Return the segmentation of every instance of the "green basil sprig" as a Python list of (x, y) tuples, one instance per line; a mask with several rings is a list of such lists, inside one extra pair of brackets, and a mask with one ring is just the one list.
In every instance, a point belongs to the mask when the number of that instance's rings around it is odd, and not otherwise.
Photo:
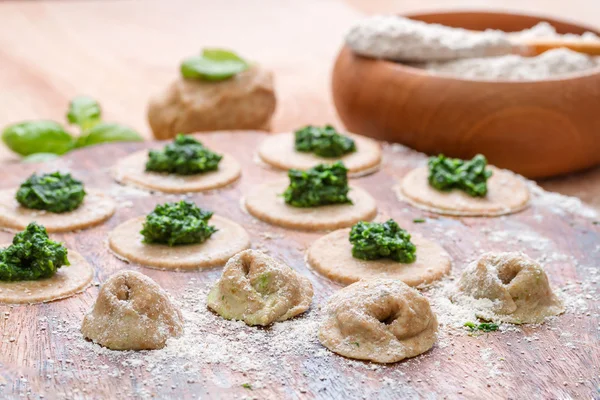
[(2, 133), (2, 139), (7, 146), (13, 151), (23, 156), (27, 156), (36, 153), (51, 153), (61, 155), (71, 150), (74, 146), (75, 142), (73, 137), (59, 124), (52, 121), (41, 120), (39, 121), (33, 121), (23, 122), (8, 126)]
[(220, 81), (228, 79), (248, 69), (250, 65), (246, 61), (231, 51), (220, 49), (204, 49), (201, 55), (193, 56), (183, 61), (180, 68), (182, 76), (186, 79), (196, 79), (210, 81)]
[(57, 122), (44, 120), (34, 121), (26, 121), (11, 125), (5, 128), (2, 134), (2, 139), (6, 146), (16, 153), (24, 157), (23, 162), (43, 162), (53, 159), (52, 155), (61, 155), (75, 148), (85, 147), (98, 144), (112, 142), (121, 142), (142, 141), (143, 139), (137, 132), (127, 126), (116, 123), (107, 123), (102, 121), (102, 112), (99, 103), (95, 100), (86, 96), (78, 96), (71, 101), (66, 116), (67, 122), (80, 128), (80, 134), (76, 137)]

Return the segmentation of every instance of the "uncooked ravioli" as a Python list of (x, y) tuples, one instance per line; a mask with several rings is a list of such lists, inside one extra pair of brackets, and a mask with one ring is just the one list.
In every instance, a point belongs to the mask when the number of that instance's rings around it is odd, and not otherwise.
[(259, 157), (266, 163), (277, 168), (286, 170), (291, 169), (308, 169), (323, 163), (333, 163), (337, 161), (342, 161), (351, 174), (359, 174), (372, 172), (378, 167), (381, 162), (382, 154), (380, 145), (374, 140), (359, 135), (344, 133), (343, 135), (348, 136), (356, 142), (357, 151), (345, 155), (341, 157), (327, 158), (318, 156), (312, 153), (306, 152), (299, 152), (295, 150), (294, 145), (295, 138), (294, 133), (282, 133), (270, 136), (262, 142), (258, 150)]
[(565, 311), (563, 303), (553, 291), (545, 271), (539, 263), (522, 253), (513, 252), (503, 253), (485, 253), (465, 269), (456, 287), (452, 299), (455, 303), (464, 304), (475, 310), (476, 315), (483, 319), (498, 322), (508, 322), (517, 324), (526, 323), (543, 323), (546, 317), (559, 315)]
[(171, 246), (160, 244), (143, 244), (143, 237), (140, 232), (147, 217), (141, 216), (125, 222), (115, 228), (109, 235), (109, 247), (120, 258), (146, 266), (161, 269), (186, 270), (222, 266), (235, 254), (250, 247), (249, 235), (243, 227), (228, 219), (214, 215), (208, 222), (218, 229), (206, 242), (198, 244)]
[(404, 178), (400, 186), (396, 189), (401, 200), (405, 200), (418, 207), (441, 214), (467, 216), (496, 216), (513, 213), (521, 210), (527, 206), (530, 196), (529, 191), (525, 183), (521, 178), (509, 171), (503, 170), (490, 166), (489, 168), (494, 174), (487, 180), (488, 192), (485, 197), (473, 197), (460, 190), (456, 189), (449, 191), (440, 191), (430, 186), (428, 180), (428, 167), (418, 168), (408, 173)]
[(232, 257), (227, 263), (220, 278), (211, 289), (207, 299), (207, 306), (224, 318), (241, 320), (250, 325), (260, 325), (265, 326), (277, 321), (283, 321), (294, 317), (306, 311), (310, 306), (313, 295), (313, 288), (309, 280), (284, 263), (256, 250), (245, 250)]
[(259, 186), (245, 197), (244, 203), (248, 212), (255, 217), (271, 224), (293, 229), (316, 230), (336, 229), (351, 226), (360, 221), (370, 221), (377, 215), (377, 209), (375, 201), (365, 190), (351, 185), (348, 197), (352, 200), (353, 204), (336, 204), (304, 208), (291, 206), (285, 203), (282, 195), (289, 183), (288, 179), (270, 182)]
[(183, 332), (184, 322), (180, 311), (167, 294), (158, 284), (148, 277), (136, 271), (120, 271), (113, 275), (103, 284), (93, 308), (84, 318), (81, 329), (82, 334), (87, 338), (101, 345), (114, 350), (150, 350), (164, 347), (169, 338), (180, 336)]
[[(89, 286), (94, 274), (94, 270), (80, 254), (72, 250), (68, 250), (68, 258), (71, 265), (62, 267), (57, 270), (56, 274), (49, 278), (30, 281), (22, 281), (8, 282), (0, 281), (0, 303), (19, 304), (31, 304), (47, 302), (65, 298), (81, 292)], [(11, 244), (3, 244), (0, 248), (6, 248)]]
[(115, 202), (109, 197), (97, 191), (86, 189), (87, 193), (79, 207), (72, 211), (63, 213), (54, 213), (42, 210), (30, 209), (23, 207), (16, 201), (15, 196), (17, 189), (0, 190), (0, 227), (11, 230), (22, 230), (26, 228), (28, 224), (34, 221), (44, 226), (49, 233), (56, 232), (62, 232), (78, 230), (88, 228), (96, 225), (110, 218), (115, 213)]
[(113, 169), (113, 175), (118, 182), (132, 185), (150, 190), (154, 190), (169, 193), (183, 193), (204, 191), (219, 188), (227, 185), (237, 180), (241, 174), (241, 166), (233, 157), (227, 154), (222, 154), (223, 157), (219, 163), (217, 170), (193, 175), (180, 175), (146, 171), (145, 167), (148, 157), (148, 150), (144, 150), (134, 153), (119, 161)]
[(396, 279), (376, 279), (357, 282), (334, 293), (325, 308), (325, 317), (318, 333), (319, 341), (331, 351), (350, 358), (365, 360), (381, 363), (391, 363), (423, 353), (430, 349), (436, 340), (438, 324), (427, 299), (416, 290)]
[(349, 241), (350, 228), (332, 232), (316, 240), (309, 248), (307, 254), (307, 260), (311, 267), (332, 280), (344, 284), (351, 284), (360, 280), (383, 278), (398, 279), (410, 286), (416, 286), (438, 280), (450, 271), (451, 263), (449, 255), (440, 245), (414, 234), (410, 240), (415, 244), (417, 250), (415, 263), (401, 263), (390, 259), (368, 260), (357, 259), (352, 256), (352, 245)]

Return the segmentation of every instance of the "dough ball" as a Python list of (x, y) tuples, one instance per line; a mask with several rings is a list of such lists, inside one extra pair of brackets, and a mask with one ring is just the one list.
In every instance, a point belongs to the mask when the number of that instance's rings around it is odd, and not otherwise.
[(111, 276), (103, 285), (93, 308), (84, 318), (81, 330), (84, 336), (94, 342), (113, 350), (139, 350), (156, 349), (164, 347), (168, 338), (180, 336), (183, 332), (183, 321), (181, 313), (177, 307), (173, 304), (168, 295), (160, 286), (147, 276), (134, 271), (121, 271)]
[(429, 350), (435, 343), (438, 323), (437, 319), (430, 307), (428, 300), (416, 290), (395, 279), (376, 279), (365, 281), (359, 281), (335, 293), (329, 301), (325, 309), (326, 317), (319, 331), (319, 341), (330, 350), (346, 357), (382, 363), (393, 363), (409, 357), (414, 357)]
[(249, 325), (260, 325), (265, 326), (277, 321), (283, 321), (305, 312), (311, 304), (313, 293), (312, 285), (308, 279), (300, 275), (289, 266), (257, 250), (245, 250), (231, 258), (227, 263), (220, 278), (209, 293), (207, 303), (208, 307), (226, 319), (242, 320)]
[(151, 99), (148, 109), (148, 120), (156, 139), (167, 139), (175, 137), (179, 133), (191, 133), (204, 131), (246, 129), (268, 130), (276, 105), (272, 72), (255, 66), (227, 80), (216, 82), (186, 79), (180, 78), (174, 82), (162, 93)]
[(452, 297), (453, 301), (475, 309), (477, 317), (496, 322), (508, 322), (517, 324), (526, 323), (543, 323), (546, 317), (558, 315), (564, 312), (564, 307), (560, 299), (553, 293), (546, 274), (541, 265), (522, 253), (512, 252), (503, 253), (486, 253), (467, 267), (457, 285), (456, 292)]

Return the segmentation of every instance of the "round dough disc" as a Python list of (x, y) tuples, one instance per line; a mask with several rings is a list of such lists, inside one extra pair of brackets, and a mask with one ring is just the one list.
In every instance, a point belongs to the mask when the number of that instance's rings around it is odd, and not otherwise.
[(109, 235), (109, 245), (111, 250), (120, 258), (146, 266), (159, 269), (180, 270), (189, 270), (222, 266), (235, 254), (250, 247), (249, 235), (243, 227), (228, 219), (214, 215), (208, 222), (219, 230), (203, 243), (190, 245), (172, 246), (160, 244), (146, 244), (142, 242), (143, 238), (140, 232), (146, 219), (145, 215), (125, 222), (115, 228)]
[[(32, 281), (0, 282), (0, 303), (19, 304), (31, 304), (42, 303), (69, 297), (86, 289), (92, 280), (94, 274), (94, 270), (80, 254), (72, 250), (68, 250), (68, 259), (72, 265), (59, 268), (54, 276), (46, 279)], [(11, 244), (3, 244), (0, 248), (5, 248)]]
[(312, 153), (307, 153), (299, 152), (294, 149), (294, 133), (281, 133), (269, 137), (263, 141), (258, 150), (259, 157), (266, 163), (277, 168), (287, 170), (292, 168), (297, 169), (308, 169), (323, 163), (332, 163), (338, 161), (342, 161), (348, 169), (350, 174), (357, 174), (361, 175), (367, 173), (374, 172), (378, 167), (381, 162), (382, 154), (380, 145), (374, 140), (359, 135), (347, 133), (345, 134), (356, 141), (357, 151), (338, 158), (326, 158), (318, 156)]
[(448, 253), (438, 244), (415, 234), (411, 239), (417, 248), (417, 258), (415, 262), (408, 264), (396, 262), (390, 259), (370, 260), (362, 260), (352, 257), (352, 246), (349, 240), (350, 228), (332, 232), (316, 240), (309, 248), (307, 254), (307, 260), (311, 267), (332, 280), (346, 285), (362, 280), (381, 278), (398, 279), (410, 286), (416, 286), (438, 280), (450, 271), (451, 263)]
[(149, 172), (145, 172), (145, 167), (148, 157), (148, 150), (144, 150), (134, 153), (119, 161), (113, 170), (113, 176), (119, 182), (125, 184), (129, 184), (146, 189), (159, 191), (167, 193), (180, 193), (199, 192), (219, 188), (227, 185), (237, 180), (241, 174), (241, 165), (231, 156), (225, 153), (219, 164), (218, 170), (195, 175), (191, 175), (185, 176), (165, 173)]
[(376, 202), (365, 190), (352, 186), (348, 196), (354, 204), (342, 204), (328, 205), (311, 208), (302, 208), (290, 206), (285, 203), (281, 195), (289, 184), (288, 179), (270, 182), (259, 186), (246, 196), (244, 203), (248, 212), (256, 218), (271, 224), (293, 229), (312, 230), (324, 230), (337, 229), (351, 226), (360, 221), (368, 221), (373, 219), (377, 213)]
[(498, 216), (513, 213), (524, 209), (528, 204), (530, 197), (529, 191), (524, 181), (511, 172), (490, 166), (493, 174), (488, 181), (488, 194), (482, 198), (470, 196), (461, 190), (453, 190), (446, 192), (437, 190), (428, 184), (428, 167), (424, 166), (409, 172), (404, 178), (399, 188), (395, 188), (400, 198), (407, 201), (417, 207), (440, 214), (464, 216)]
[(21, 206), (15, 199), (16, 188), (0, 191), (0, 226), (6, 229), (13, 230), (24, 230), (28, 224), (34, 221), (44, 226), (48, 232), (64, 232), (85, 229), (101, 223), (110, 218), (115, 213), (115, 202), (109, 197), (95, 190), (88, 190), (83, 202), (78, 208), (72, 211), (63, 213), (53, 213), (40, 210), (29, 209)]

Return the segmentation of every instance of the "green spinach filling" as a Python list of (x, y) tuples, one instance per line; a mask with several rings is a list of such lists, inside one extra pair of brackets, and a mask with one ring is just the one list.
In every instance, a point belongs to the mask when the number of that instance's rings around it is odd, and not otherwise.
[(346, 154), (356, 151), (356, 145), (354, 140), (337, 132), (330, 124), (323, 127), (310, 126), (310, 125), (295, 131), (295, 149), (300, 152), (311, 152), (319, 156), (327, 158), (340, 157)]
[(60, 243), (50, 240), (44, 227), (34, 222), (28, 225), (24, 231), (16, 234), (11, 245), (4, 249), (0, 249), (0, 281), (13, 281), (36, 280), (52, 277), (60, 267), (70, 265), (69, 261), (67, 257), (68, 253), (67, 249)]
[(179, 134), (172, 143), (166, 145), (164, 149), (160, 150), (150, 150), (148, 160), (146, 164), (146, 171), (168, 173), (180, 175), (192, 175), (217, 170), (218, 165), (223, 156), (213, 152), (204, 146), (202, 143), (190, 136)]
[(25, 208), (43, 210), (55, 213), (69, 212), (79, 207), (83, 200), (86, 194), (82, 182), (73, 178), (70, 173), (63, 174), (59, 172), (39, 175), (33, 174), (21, 185), (16, 194), (16, 200)]
[(315, 207), (324, 205), (337, 204), (352, 203), (348, 196), (349, 189), (347, 175), (347, 169), (341, 161), (330, 165), (322, 164), (310, 169), (304, 171), (295, 169), (291, 169), (287, 172), (291, 183), (283, 194), (284, 199), (287, 204), (296, 207)]
[(429, 169), (428, 181), (431, 186), (440, 191), (449, 191), (453, 189), (458, 189), (463, 191), (469, 195), (475, 197), (484, 197), (487, 193), (487, 181), (492, 175), (492, 171), (486, 170), (487, 160), (483, 155), (479, 154), (470, 160), (465, 160), (450, 158), (440, 155), (430, 158), (428, 163)]
[(411, 241), (411, 236), (407, 231), (402, 229), (394, 220), (390, 219), (384, 223), (370, 222), (360, 222), (353, 226), (350, 232), (349, 240), (352, 245), (352, 254), (354, 258), (365, 260), (373, 260), (386, 258), (403, 263), (413, 263), (416, 259), (416, 247)]
[(141, 232), (144, 238), (144, 243), (153, 244), (151, 243), (166, 244), (170, 246), (204, 243), (212, 234), (218, 230), (207, 223), (214, 213), (201, 209), (192, 202), (182, 201), (176, 203), (166, 203), (162, 205), (157, 205), (155, 209), (147, 216)]
[(499, 325), (494, 323), (486, 323), (488, 322), (480, 323), (474, 323), (469, 321), (464, 324), (464, 327), (468, 328), (471, 332), (477, 331), (477, 330), (485, 332), (489, 332), (496, 331), (499, 329)]

